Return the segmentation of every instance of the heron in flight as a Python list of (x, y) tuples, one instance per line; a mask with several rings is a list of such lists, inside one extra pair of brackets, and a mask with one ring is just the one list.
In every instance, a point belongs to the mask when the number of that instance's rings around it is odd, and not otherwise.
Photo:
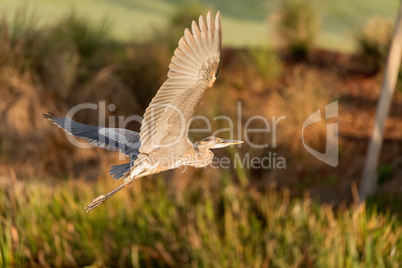
[(216, 80), (220, 55), (222, 32), (220, 14), (218, 10), (214, 20), (209, 11), (204, 22), (203, 16), (199, 16), (198, 24), (193, 20), (190, 30), (185, 28), (184, 35), (180, 40), (169, 65), (168, 78), (162, 85), (146, 110), (139, 133), (127, 129), (99, 127), (77, 123), (67, 116), (51, 114), (47, 114), (43, 116), (70, 134), (103, 148), (122, 152), (130, 157), (130, 163), (112, 166), (109, 171), (115, 179), (123, 179), (124, 183), (110, 192), (94, 199), (85, 209), (87, 213), (97, 207), (113, 195), (130, 184), (136, 179), (163, 171), (183, 166), (204, 167), (210, 164), (214, 154), (209, 150), (242, 143), (242, 141), (222, 139), (217, 137), (211, 136), (199, 141), (192, 143), (187, 136), (191, 120), (200, 101)]

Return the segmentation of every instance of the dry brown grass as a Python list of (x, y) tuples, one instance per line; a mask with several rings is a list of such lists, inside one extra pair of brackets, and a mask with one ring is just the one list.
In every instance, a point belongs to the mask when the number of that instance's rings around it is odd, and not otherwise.
[[(81, 17), (71, 14), (57, 24), (40, 30), (26, 23), (13, 23), (20, 25), (19, 31), (12, 31), (6, 19), (2, 18), (0, 46), (0, 90), (1, 94), (0, 107), (0, 119), (2, 123), (0, 130), (2, 157), (6, 164), (16, 168), (18, 175), (25, 177), (41, 177), (51, 175), (66, 177), (69, 173), (76, 175), (83, 171), (78, 159), (90, 166), (98, 154), (107, 154), (91, 150), (81, 150), (70, 145), (61, 131), (42, 118), (42, 114), (51, 111), (66, 112), (77, 104), (88, 102), (97, 104), (100, 100), (116, 104), (117, 108), (114, 112), (106, 111), (105, 117), (112, 115), (122, 115), (141, 114), (166, 75), (169, 57), (167, 51), (154, 44), (140, 45), (116, 45), (108, 39), (106, 30), (100, 26), (87, 24)], [(84, 113), (79, 112), (75, 119), (84, 123), (97, 124), (98, 116), (96, 111), (88, 111)], [(19, 13), (16, 19), (22, 20), (24, 16)], [(88, 175), (95, 179), (98, 174)], [(95, 164), (95, 169), (99, 168), (99, 164)], [(102, 42), (98, 42), (100, 34)]]
[[(54, 36), (59, 36), (57, 25), (27, 35), (21, 34), (16, 38), (7, 31), (9, 27), (4, 20), (0, 48), (5, 52), (0, 54), (1, 81), (0, 118), (3, 123), (0, 127), (0, 165), (14, 167), (20, 178), (54, 178), (81, 177), (88, 179), (97, 179), (101, 171), (116, 163), (118, 158), (115, 154), (99, 149), (83, 149), (72, 146), (65, 137), (63, 132), (42, 118), (42, 113), (50, 111), (66, 112), (77, 104), (85, 102), (97, 103), (103, 101), (116, 104), (117, 110), (113, 112), (106, 111), (106, 118), (110, 115), (141, 115), (165, 78), (172, 53), (166, 43), (159, 39), (145, 44), (120, 44), (104, 42), (93, 52), (86, 54), (78, 49), (73, 37), (56, 43)], [(237, 114), (237, 102), (241, 102), (242, 112), (239, 125), (242, 133), (246, 121), (254, 115), (263, 116), (271, 122), (272, 117), (287, 116), (278, 124), (277, 148), (272, 148), (272, 133), (249, 133), (250, 140), (257, 144), (270, 143), (268, 148), (256, 149), (244, 144), (238, 148), (241, 156), (249, 153), (251, 157), (262, 157), (273, 151), (288, 160), (288, 170), (255, 169), (231, 170), (230, 177), (237, 182), (250, 180), (264, 186), (273, 181), (289, 187), (293, 186), (289, 181), (303, 184), (301, 190), (311, 186), (307, 177), (313, 174), (321, 184), (327, 183), (331, 187), (331, 182), (319, 179), (329, 177), (337, 183), (346, 176), (341, 190), (350, 196), (350, 182), (357, 177), (365, 135), (360, 129), (365, 128), (370, 114), (361, 111), (364, 117), (354, 116), (352, 126), (344, 130), (344, 134), (353, 129), (353, 136), (359, 138), (346, 143), (348, 148), (339, 148), (351, 159), (358, 164), (331, 170), (305, 150), (301, 141), (302, 124), (310, 114), (330, 103), (334, 100), (333, 92), (340, 91), (353, 101), (371, 102), (376, 99), (375, 89), (378, 81), (369, 77), (357, 78), (343, 70), (349, 61), (342, 61), (349, 56), (323, 51), (314, 54), (308, 62), (280, 61), (273, 50), (255, 49), (253, 51), (223, 48), (218, 80), (200, 104), (197, 114), (205, 116), (212, 122), (212, 132), (231, 126), (224, 120), (213, 120), (215, 116), (224, 115), (234, 120), (234, 129), (238, 129)], [(326, 126), (323, 121), (306, 128), (306, 142), (311, 148), (324, 152)], [(74, 119), (87, 124), (98, 124), (98, 111), (87, 110), (78, 113)], [(174, 171), (174, 176), (168, 175), (177, 188), (184, 189), (191, 183), (184, 180), (181, 186), (181, 171)], [(217, 157), (228, 156), (233, 159), (234, 151), (216, 150)], [(190, 136), (193, 142), (213, 133), (201, 133)], [(220, 177), (219, 170), (206, 171), (206, 176)], [(314, 62), (314, 58), (332, 56), (327, 62)], [(263, 128), (261, 122), (256, 120), (249, 127)], [(129, 128), (138, 130), (140, 125), (130, 124)], [(227, 132), (220, 132), (220, 136), (230, 138)], [(206, 127), (200, 122), (192, 127)], [(361, 93), (367, 83), (370, 88)], [(399, 134), (394, 130), (393, 139)], [(43, 47), (51, 48), (44, 53)], [(205, 171), (196, 170), (195, 175)], [(36, 44), (26, 49), (27, 44)], [(299, 172), (307, 169), (312, 172)], [(348, 117), (344, 114), (342, 120)]]
[[(286, 82), (287, 86), (281, 91), (276, 93), (270, 98), (266, 113), (277, 116), (286, 115), (286, 118), (280, 126), (279, 130), (281, 134), (278, 138), (278, 144), (290, 148), (295, 155), (299, 152), (303, 152), (302, 137), (301, 138), (303, 124), (307, 118), (317, 110), (321, 110), (321, 115), (325, 120), (324, 107), (334, 101), (336, 95), (333, 88), (331, 90), (331, 85), (334, 81), (327, 76), (323, 76), (319, 71), (310, 70), (304, 67), (299, 67), (292, 71)], [(325, 150), (326, 134), (326, 121), (322, 120), (306, 128), (304, 140), (308, 145), (321, 151)]]

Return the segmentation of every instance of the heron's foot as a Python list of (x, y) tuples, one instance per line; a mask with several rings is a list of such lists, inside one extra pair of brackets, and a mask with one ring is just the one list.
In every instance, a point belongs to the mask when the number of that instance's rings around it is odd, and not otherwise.
[(119, 186), (110, 192), (106, 194), (100, 196), (92, 200), (90, 204), (83, 209), (87, 212), (85, 213), (87, 213), (99, 206), (105, 201), (109, 198), (115, 194), (119, 191), (123, 189), (129, 184), (133, 182), (132, 178), (131, 180), (130, 180)]
[(106, 201), (107, 197), (108, 196), (102, 195), (92, 200), (91, 203), (84, 208), (85, 212), (88, 213), (92, 210), (99, 206), (105, 201)]

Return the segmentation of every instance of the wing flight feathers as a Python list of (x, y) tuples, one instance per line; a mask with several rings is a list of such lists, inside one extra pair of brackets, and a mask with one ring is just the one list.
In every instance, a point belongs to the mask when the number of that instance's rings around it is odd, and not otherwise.
[(200, 15), (197, 24), (194, 20), (191, 25), (191, 31), (185, 28), (184, 35), (180, 40), (169, 65), (168, 78), (160, 88), (148, 107), (145, 112), (140, 133), (140, 137), (141, 143), (140, 152), (147, 153), (168, 143), (174, 138), (179, 142), (181, 138), (186, 138), (190, 120), (194, 114), (199, 103), (206, 92), (214, 83), (220, 58), (220, 53), (222, 33), (220, 14), (218, 11), (214, 21), (209, 11), (205, 19)]

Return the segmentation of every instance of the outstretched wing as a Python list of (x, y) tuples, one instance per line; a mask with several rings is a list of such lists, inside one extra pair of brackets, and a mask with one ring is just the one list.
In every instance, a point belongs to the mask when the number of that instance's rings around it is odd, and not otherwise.
[(207, 91), (213, 84), (216, 78), (220, 57), (220, 53), (222, 33), (220, 15), (219, 11), (216, 15), (214, 22), (209, 11), (205, 22), (201, 15), (199, 19), (199, 28), (194, 20), (192, 23), (192, 33), (187, 28), (184, 32), (184, 36), (180, 40), (172, 58), (169, 67), (168, 78), (161, 87), (146, 110), (142, 124), (140, 134), (141, 146), (139, 150), (142, 153), (148, 153), (158, 148), (166, 146), (172, 146), (187, 137), (190, 119), (192, 118), (199, 103)]
[(109, 128), (83, 124), (72, 120), (71, 118), (60, 115), (50, 114), (44, 114), (43, 116), (68, 133), (84, 140), (99, 147), (104, 148), (108, 150), (119, 151), (131, 157), (139, 154), (140, 140), (138, 133), (130, 130), (117, 128)]

